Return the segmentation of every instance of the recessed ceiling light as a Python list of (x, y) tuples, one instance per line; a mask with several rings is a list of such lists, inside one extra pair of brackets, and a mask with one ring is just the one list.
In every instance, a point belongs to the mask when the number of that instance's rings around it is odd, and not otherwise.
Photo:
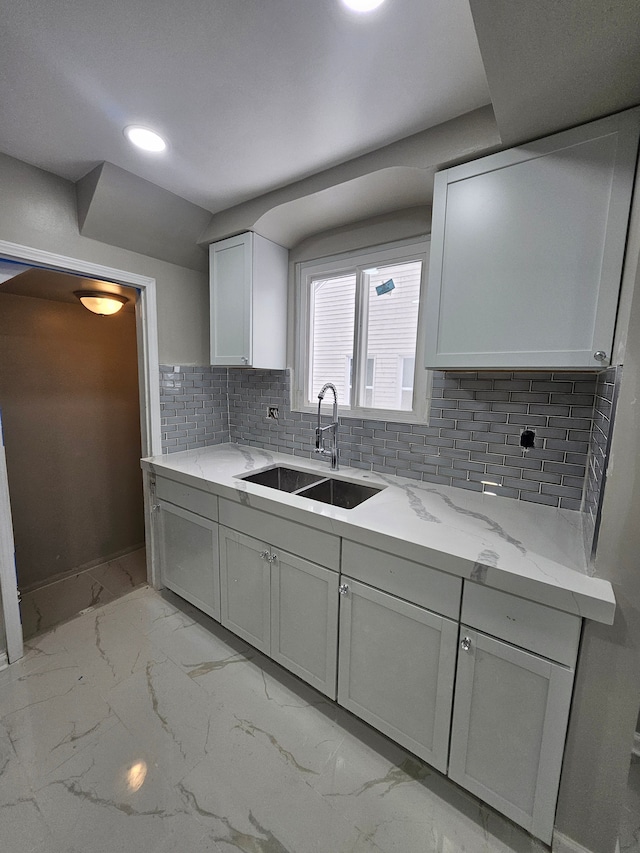
[(381, 5), (385, 0), (343, 0), (344, 4), (353, 11), (360, 12), (367, 12), (372, 11)]
[(124, 133), (131, 143), (146, 151), (153, 152), (160, 152), (166, 150), (166, 143), (163, 138), (150, 129), (138, 126), (128, 126), (124, 129)]

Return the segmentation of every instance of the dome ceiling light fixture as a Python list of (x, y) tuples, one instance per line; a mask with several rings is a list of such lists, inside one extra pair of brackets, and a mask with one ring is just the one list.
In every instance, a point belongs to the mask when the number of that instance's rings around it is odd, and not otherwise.
[(126, 137), (132, 144), (145, 151), (154, 153), (158, 153), (164, 151), (167, 145), (164, 139), (158, 134), (150, 129), (141, 126), (133, 125), (126, 126), (123, 132)]
[(81, 291), (75, 291), (74, 294), (86, 309), (98, 315), (104, 316), (117, 314), (129, 300), (125, 297), (118, 294), (91, 290), (85, 290)]
[(363, 13), (372, 11), (380, 6), (385, 0), (343, 0), (344, 5), (353, 11)]

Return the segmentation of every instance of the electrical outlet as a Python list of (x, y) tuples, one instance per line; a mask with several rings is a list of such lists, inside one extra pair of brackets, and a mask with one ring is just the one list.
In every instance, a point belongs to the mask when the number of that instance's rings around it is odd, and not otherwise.
[(527, 428), (521, 431), (520, 438), (520, 445), (525, 451), (535, 447), (535, 441), (536, 435), (535, 431)]
[(268, 406), (266, 415), (267, 419), (271, 419), (278, 420), (279, 418), (279, 410), (278, 406)]

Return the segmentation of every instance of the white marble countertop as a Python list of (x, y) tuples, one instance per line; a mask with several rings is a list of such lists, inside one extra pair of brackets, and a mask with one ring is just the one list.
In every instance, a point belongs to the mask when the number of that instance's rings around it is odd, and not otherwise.
[[(331, 473), (327, 463), (235, 444), (226, 444), (142, 459), (143, 469), (277, 515), (410, 559), (479, 583), (606, 624), (613, 623), (615, 600), (610, 582), (587, 575), (580, 513), (539, 505), (350, 468)], [(386, 487), (383, 491), (353, 509), (343, 509), (245, 481), (238, 477), (276, 465), (338, 476), (342, 479)]]

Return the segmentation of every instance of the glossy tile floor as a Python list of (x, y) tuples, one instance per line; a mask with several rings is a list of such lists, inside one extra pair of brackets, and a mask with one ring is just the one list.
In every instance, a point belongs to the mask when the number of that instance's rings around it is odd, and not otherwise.
[(542, 845), (259, 654), (174, 596), (143, 587), (30, 641), (24, 659), (0, 673), (0, 850), (4, 853), (174, 853), (440, 853), (502, 853), (546, 850)]
[(69, 619), (87, 609), (110, 602), (146, 582), (146, 550), (142, 548), (131, 553), (22, 594), (21, 615), (24, 637), (29, 638), (41, 633)]

